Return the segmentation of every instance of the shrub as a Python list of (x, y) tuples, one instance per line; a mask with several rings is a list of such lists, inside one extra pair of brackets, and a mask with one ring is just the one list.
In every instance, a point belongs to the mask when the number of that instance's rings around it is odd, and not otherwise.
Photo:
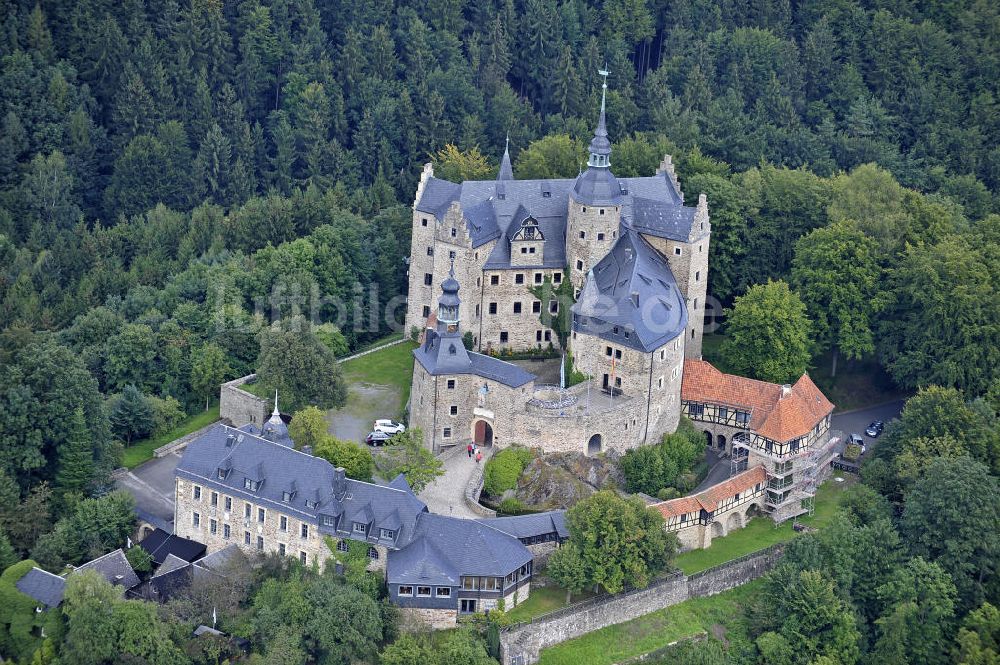
[(626, 490), (630, 492), (642, 492), (656, 496), (664, 488), (672, 487), (684, 492), (688, 491), (697, 484), (697, 476), (691, 472), (694, 467), (703, 457), (704, 441), (701, 435), (687, 419), (682, 420), (676, 432), (665, 435), (661, 443), (651, 446), (646, 446), (631, 450), (621, 457), (618, 464), (626, 480)]
[(680, 492), (676, 488), (672, 487), (666, 487), (659, 490), (656, 495), (659, 500), (665, 501), (676, 498), (680, 496)]
[(497, 512), (506, 515), (518, 515), (524, 513), (526, 509), (525, 505), (519, 500), (515, 498), (507, 498), (500, 503)]
[(185, 414), (178, 400), (171, 396), (161, 398), (154, 396), (147, 396), (147, 400), (152, 408), (153, 414), (153, 436), (159, 436), (165, 434), (175, 428), (183, 421)]
[(484, 491), (491, 496), (500, 496), (506, 491), (516, 488), (518, 479), (526, 466), (535, 457), (531, 450), (520, 447), (512, 447), (500, 451), (491, 459), (487, 463), (484, 473)]

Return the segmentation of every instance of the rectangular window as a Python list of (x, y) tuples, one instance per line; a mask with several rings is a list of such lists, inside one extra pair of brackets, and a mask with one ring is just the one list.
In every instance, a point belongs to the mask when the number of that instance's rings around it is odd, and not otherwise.
[(451, 587), (436, 587), (436, 597), (451, 597)]
[(559, 304), (557, 300), (550, 300), (549, 303), (549, 312), (552, 314), (557, 314), (559, 310)]
[(394, 532), (393, 530), (381, 528), (380, 531), (380, 538), (384, 538), (391, 539), (394, 537)]
[(443, 438), (450, 438), (451, 436), (452, 431), (450, 427), (445, 427), (442, 432)]
[(696, 282), (699, 281), (700, 277), (700, 271), (696, 271), (695, 280)]
[(553, 279), (554, 283), (558, 284), (561, 283), (562, 277), (562, 273), (560, 272), (556, 272), (554, 273), (553, 274)]
[(282, 501), (286, 503), (292, 502), (291, 501), (292, 497), (292, 493), (287, 491), (283, 491), (282, 494)]
[(506, 331), (501, 331), (500, 334), (500, 343), (505, 345), (508, 341), (508, 332)]
[(541, 343), (542, 339), (542, 331), (537, 329), (536, 334), (536, 341)]
[(335, 526), (336, 521), (335, 517), (328, 515), (323, 515), (323, 525), (329, 527)]
[(476, 613), (477, 601), (473, 599), (461, 599), (460, 604), (460, 612), (464, 614), (469, 613)]
[(679, 256), (682, 254), (682, 250), (681, 247), (675, 247), (674, 250), (674, 255)]
[(224, 524), (223, 527), (223, 538), (227, 540), (230, 538), (231, 532), (231, 528), (229, 524)]
[(307, 553), (303, 551), (300, 551), (300, 562), (303, 566), (308, 564), (307, 563)]
[(540, 301), (533, 301), (532, 306), (532, 313), (540, 313), (541, 303)]
[(489, 314), (494, 315), (497, 313), (497, 304), (496, 302), (492, 302), (490, 303), (489, 304)]
[(585, 231), (580, 231), (579, 234), (579, 238), (581, 239), (585, 239), (586, 235)]
[(491, 275), (490, 280), (491, 285), (497, 285), (499, 284), (500, 276), (498, 275)]
[(260, 524), (265, 522), (266, 512), (264, 508), (258, 508), (257, 515), (257, 520)]
[(193, 512), (192, 519), (192, 523), (195, 528), (201, 527), (200, 526), (200, 514), (197, 512)]
[(603, 233), (598, 233), (597, 237), (598, 241), (603, 241), (605, 238), (605, 234)]
[(451, 405), (450, 408), (450, 415), (455, 416), (456, 416), (458, 412), (457, 407), (456, 405)]
[(283, 543), (279, 543), (278, 551), (280, 556), (285, 556), (286, 552), (286, 545)]
[(421, 224), (424, 228), (425, 227), (428, 225), (428, 219), (426, 218), (422, 218), (421, 220)]
[(457, 230), (454, 226), (450, 230), (450, 234), (452, 238), (457, 237)]
[(418, 586), (417, 589), (417, 594), (416, 592), (417, 597), (431, 597), (431, 587), (427, 586)]
[(263, 536), (258, 536), (256, 545), (258, 550), (263, 550), (264, 548), (264, 540)]
[(210, 519), (210, 534), (214, 535), (217, 534), (217, 530), (218, 526), (217, 520), (213, 519)]
[(479, 578), (476, 577), (467, 576), (462, 578), (462, 586), (463, 590), (478, 590), (478, 582)]
[(524, 274), (520, 273), (516, 273), (518, 274), (515, 274), (515, 284), (523, 284), (524, 282)]
[(582, 271), (584, 267), (583, 261), (578, 259), (576, 262), (576, 269)]
[(548, 342), (551, 341), (551, 331), (547, 329), (544, 333), (544, 341)]
[(448, 379), (446, 385), (447, 385), (447, 389), (451, 390), (455, 388), (455, 380), (453, 379)]
[(425, 318), (429, 317), (430, 311), (430, 310), (429, 306), (425, 305), (422, 308), (422, 317)]
[(251, 533), (247, 530), (244, 535), (244, 539), (245, 545), (249, 546), (251, 543)]
[(606, 356), (610, 357), (613, 355), (613, 351), (612, 347), (608, 346), (606, 348)]
[(433, 256), (434, 253), (433, 248), (432, 246), (428, 246), (427, 249), (427, 255), (429, 256)]
[(251, 518), (252, 511), (252, 507), (250, 503), (245, 503), (244, 517), (248, 520)]
[(622, 357), (622, 352), (620, 349), (616, 349), (614, 353), (614, 357), (617, 359), (621, 359)]
[(364, 523), (358, 523), (354, 522), (353, 525), (353, 532), (361, 534), (367, 534), (367, 525)]
[(219, 496), (217, 492), (213, 491), (210, 496), (210, 504), (213, 508), (218, 506), (218, 500)]
[(399, 585), (397, 595), (400, 596), (413, 596), (413, 587), (408, 585)]
[(430, 273), (425, 273), (424, 278), (424, 284), (428, 286), (432, 285), (433, 277), (434, 276)]
[(304, 523), (300, 526), (300, 537), (306, 540), (309, 536), (309, 525)]
[(451, 260), (455, 258), (456, 256), (456, 255), (455, 251), (449, 251), (449, 259)]
[(232, 498), (227, 496), (224, 500), (224, 510), (227, 512), (231, 512), (232, 508)]
[(513, 305), (513, 313), (516, 314), (520, 314), (522, 310), (522, 303), (520, 302), (514, 302)]
[(728, 419), (728, 407), (719, 407), (717, 413), (720, 420), (724, 421)]
[(279, 530), (283, 531), (287, 531), (287, 517), (283, 515), (279, 517)]
[(599, 215), (604, 215), (605, 213), (605, 209), (599, 209)]
[(194, 500), (199, 501), (201, 500), (202, 488), (199, 486), (195, 485), (193, 489), (193, 496)]
[(543, 281), (544, 276), (543, 273), (535, 273), (534, 276), (534, 280), (535, 284), (541, 284)]

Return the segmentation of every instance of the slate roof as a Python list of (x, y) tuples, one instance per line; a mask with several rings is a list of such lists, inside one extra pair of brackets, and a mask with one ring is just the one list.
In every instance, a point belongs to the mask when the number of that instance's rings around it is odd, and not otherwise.
[(736, 495), (753, 489), (757, 484), (766, 482), (767, 478), (766, 471), (763, 466), (756, 466), (708, 488), (702, 492), (694, 495), (673, 499), (652, 505), (650, 508), (657, 510), (666, 518), (670, 518), (703, 510), (710, 513), (714, 512), (720, 503)]
[(153, 578), (161, 576), (189, 566), (191, 565), (191, 563), (173, 554), (168, 554), (161, 565), (156, 570), (152, 576)]
[(524, 539), (554, 533), (561, 539), (568, 538), (569, 534), (565, 521), (565, 509), (540, 513), (506, 517), (485, 518), (477, 520), (479, 522), (520, 539)]
[(461, 576), (504, 576), (533, 560), (531, 552), (515, 537), (481, 522), (427, 513), (419, 515), (416, 540), (403, 550), (389, 554), (387, 565), (387, 583), (392, 584), (435, 584), (457, 586)]
[(19, 591), (50, 608), (57, 607), (62, 601), (65, 589), (65, 579), (36, 567), (34, 567), (14, 583)]
[(205, 545), (196, 541), (184, 538), (168, 533), (161, 529), (157, 528), (138, 545), (150, 553), (155, 563), (162, 564), (166, 559), (168, 555), (172, 554), (188, 562), (192, 561), (202, 556), (206, 549)]
[(760, 435), (777, 442), (785, 442), (808, 434), (827, 416), (833, 411), (834, 406), (811, 380), (807, 374), (803, 374), (795, 384), (787, 391), (780, 385), (723, 373), (706, 361), (687, 359), (684, 364), (681, 392), (682, 401), (717, 404), (748, 411), (750, 415), (749, 428)]
[(78, 572), (86, 570), (95, 570), (111, 584), (123, 586), (127, 590), (139, 585), (140, 581), (137, 575), (128, 561), (123, 550), (119, 548), (100, 557), (77, 567), (73, 572)]
[(593, 267), (587, 277), (577, 302), (573, 307), (573, 330), (597, 336), (617, 344), (648, 352), (658, 348), (685, 331), (688, 319), (687, 309), (666, 260), (636, 232), (622, 227), (622, 232), (608, 254)]
[(471, 374), (512, 387), (519, 387), (532, 381), (537, 377), (518, 366), (487, 355), (466, 351), (459, 333), (442, 333), (432, 330), (426, 330), (424, 343), (412, 352), (417, 360), (431, 375), (448, 375)]
[[(175, 472), (177, 476), (226, 493), (238, 500), (242, 499), (318, 524), (321, 532), (382, 544), (390, 548), (402, 547), (412, 539), (417, 514), (426, 511), (426, 506), (409, 491), (345, 478), (343, 469), (336, 469), (326, 460), (227, 426), (221, 423), (189, 443)], [(392, 542), (378, 538), (380, 524), (390, 518), (399, 520), (400, 526)], [(354, 520), (368, 523), (368, 537), (360, 537), (351, 530)], [(248, 478), (261, 481), (257, 491), (246, 490), (244, 481)], [(227, 459), (231, 467), (224, 479), (219, 478), (219, 467)], [(283, 493), (293, 487), (295, 492), (289, 502), (283, 502)], [(334, 517), (334, 527), (321, 523), (320, 516)]]

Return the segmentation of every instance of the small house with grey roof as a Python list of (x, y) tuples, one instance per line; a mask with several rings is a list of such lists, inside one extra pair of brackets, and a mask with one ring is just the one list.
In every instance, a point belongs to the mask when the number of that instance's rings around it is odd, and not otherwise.
[[(435, 451), (451, 446), (528, 444), (552, 452), (574, 451), (591, 454), (610, 449), (621, 451), (658, 440), (676, 429), (681, 412), (680, 387), (684, 359), (701, 357), (711, 228), (705, 196), (687, 206), (669, 154), (653, 176), (621, 178), (614, 175), (605, 114), (605, 80), (599, 116), (585, 169), (574, 179), (516, 180), (507, 145), (496, 180), (453, 182), (435, 178), (432, 165), (426, 164), (414, 199), (406, 325), (423, 343), (416, 349), (409, 422), (422, 428), (427, 446)], [(532, 374), (500, 359), (505, 352), (550, 348), (571, 355), (574, 368), (589, 378), (575, 387), (543, 385)], [(542, 315), (558, 314), (561, 308), (571, 308), (572, 330), (563, 344)], [(573, 297), (540, 302), (538, 286), (550, 285), (555, 290), (569, 280)], [(463, 349), (462, 339), (471, 340), (471, 349)]]
[[(248, 425), (238, 429), (220, 423), (189, 443), (175, 471), (175, 537), (204, 545), (208, 553), (203, 562), (226, 553), (229, 559), (237, 548), (245, 555), (270, 554), (297, 558), (304, 564), (322, 567), (345, 559), (353, 541), (365, 548), (371, 570), (384, 574), (392, 602), (414, 612), (431, 625), (454, 625), (458, 615), (518, 604), (528, 597), (534, 556), (522, 535), (542, 530), (553, 543), (563, 537), (561, 513), (553, 519), (530, 515), (531, 525), (493, 524), (430, 513), (401, 475), (384, 485), (354, 480), (322, 458), (295, 449), (286, 432), (272, 438)], [(161, 597), (167, 597), (186, 584), (197, 584), (199, 563), (171, 554), (165, 557), (150, 582)]]

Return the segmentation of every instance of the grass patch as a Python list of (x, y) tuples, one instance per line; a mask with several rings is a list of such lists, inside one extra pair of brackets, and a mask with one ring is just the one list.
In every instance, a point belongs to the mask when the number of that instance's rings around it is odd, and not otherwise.
[(412, 353), (417, 343), (407, 341), (390, 347), (343, 363), (341, 367), (345, 381), (349, 384), (354, 383), (364, 383), (391, 386), (398, 389), (401, 397), (398, 411), (401, 413), (408, 399), (411, 386), (414, 358)]
[[(677, 556), (673, 564), (688, 575), (696, 573), (775, 544), (789, 541), (800, 534), (792, 529), (793, 519), (776, 526), (768, 516), (761, 516), (751, 520), (748, 526), (724, 537), (713, 539), (711, 546), (705, 549), (688, 551)], [(800, 523), (816, 528), (821, 528), (829, 523), (837, 512), (843, 490), (852, 482), (848, 479), (839, 484), (831, 479), (824, 483), (817, 492), (815, 500), (815, 510), (812, 516), (804, 515), (797, 519)]]
[(540, 665), (608, 665), (659, 649), (679, 639), (709, 631), (714, 624), (724, 625), (727, 631), (726, 639), (732, 643), (748, 642), (747, 631), (743, 608), (761, 587), (761, 580), (756, 580), (732, 590), (711, 597), (695, 598), (624, 623), (604, 628), (541, 651)]
[(348, 357), (388, 343), (403, 339), (403, 333), (394, 333), (359, 347), (356, 349), (351, 351), (343, 357)]
[(132, 469), (153, 457), (153, 451), (161, 446), (168, 444), (176, 439), (191, 433), (219, 420), (219, 404), (215, 404), (208, 410), (189, 417), (177, 427), (159, 436), (139, 441), (130, 446), (124, 450), (122, 462), (125, 467)]
[[(526, 621), (547, 613), (566, 607), (566, 591), (560, 587), (552, 585), (541, 587), (532, 586), (528, 599), (507, 612), (507, 616), (514, 621)], [(594, 594), (587, 592), (573, 594), (571, 601), (574, 604), (590, 598)]]

